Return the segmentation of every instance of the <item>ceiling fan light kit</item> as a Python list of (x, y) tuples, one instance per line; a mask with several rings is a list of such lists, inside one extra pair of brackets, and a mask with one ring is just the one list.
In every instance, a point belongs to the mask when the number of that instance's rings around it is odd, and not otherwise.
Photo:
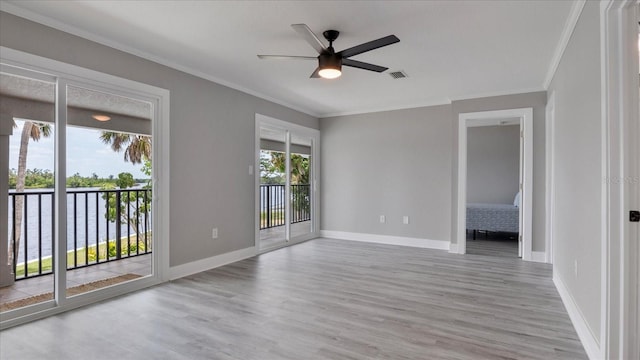
[(341, 58), (335, 54), (322, 54), (318, 56), (319, 64), (318, 70), (318, 75), (323, 78), (329, 79), (333, 79), (339, 77), (342, 73), (342, 58)]
[[(312, 73), (311, 78), (316, 78), (320, 77), (328, 79), (334, 79), (341, 76), (342, 72), (342, 65), (377, 72), (384, 72), (389, 68), (349, 59), (349, 57), (353, 56), (401, 41), (395, 35), (391, 35), (346, 49), (336, 53), (333, 47), (333, 42), (339, 37), (339, 31), (333, 30), (324, 31), (323, 35), (329, 43), (329, 47), (325, 47), (318, 37), (313, 33), (307, 25), (303, 24), (292, 24), (292, 28), (300, 34), (318, 53), (318, 68)], [(268, 55), (257, 55), (261, 59), (297, 59), (310, 60), (315, 58), (306, 56)]]

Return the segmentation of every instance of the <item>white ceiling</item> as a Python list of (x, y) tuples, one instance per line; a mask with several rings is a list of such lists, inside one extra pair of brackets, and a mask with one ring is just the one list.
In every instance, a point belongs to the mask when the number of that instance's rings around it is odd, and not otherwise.
[[(573, 1), (478, 1), (137, 1), (2, 1), (0, 9), (106, 44), (279, 103), (318, 117), (404, 108), (445, 103), (455, 99), (542, 90), (558, 48), (572, 7)], [(283, 54), (315, 56), (314, 50), (289, 25), (304, 22), (320, 37), (323, 30), (336, 29), (342, 33), (334, 45), (337, 51), (391, 34), (399, 36), (400, 42), (352, 58), (390, 68), (387, 72), (403, 70), (409, 78), (394, 80), (386, 73), (376, 73), (353, 68), (343, 68), (343, 76), (335, 80), (308, 78), (318, 64), (312, 61), (258, 60), (256, 54)]]

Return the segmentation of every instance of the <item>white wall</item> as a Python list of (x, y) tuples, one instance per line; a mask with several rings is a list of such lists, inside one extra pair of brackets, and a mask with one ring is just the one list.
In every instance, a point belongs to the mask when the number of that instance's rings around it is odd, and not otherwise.
[[(318, 120), (313, 117), (226, 87), (90, 41), (0, 11), (0, 45), (71, 64), (156, 86), (170, 91), (171, 204), (170, 265), (175, 266), (254, 246), (255, 207), (254, 202), (254, 176), (248, 173), (249, 166), (254, 164), (255, 114), (258, 113), (312, 128), (318, 128)], [(219, 228), (219, 240), (211, 241), (211, 230), (214, 226)]]
[[(600, 336), (601, 244), (601, 152), (600, 40), (599, 2), (587, 2), (581, 15), (550, 86), (549, 93), (555, 93), (554, 160), (555, 193), (554, 250), (554, 276), (558, 276), (566, 286), (596, 339)], [(579, 271), (576, 276), (575, 263)]]
[[(321, 119), (321, 161), (322, 175), (321, 184), (322, 194), (321, 229), (325, 230), (395, 236), (448, 241), (450, 237), (451, 177), (451, 105), (429, 107)], [(405, 215), (410, 216), (410, 223), (404, 226), (401, 219)], [(386, 224), (379, 223), (379, 215), (386, 215)]]
[(504, 126), (493, 126), (469, 127), (467, 133), (467, 203), (483, 203), (512, 204), (519, 187), (520, 141), (520, 125), (506, 125)]

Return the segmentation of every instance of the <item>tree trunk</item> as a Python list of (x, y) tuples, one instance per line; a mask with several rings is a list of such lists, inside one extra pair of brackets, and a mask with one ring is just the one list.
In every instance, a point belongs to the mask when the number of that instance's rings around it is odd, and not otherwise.
[[(25, 121), (21, 135), (21, 140), (19, 153), (18, 168), (16, 183), (16, 193), (24, 192), (25, 187), (26, 167), (28, 147), (31, 135), (32, 129), (34, 125), (31, 121)], [(15, 235), (14, 241), (11, 245), (11, 259), (18, 255), (20, 247), (22, 228), (24, 203), (25, 195), (15, 196), (15, 209), (14, 207), (15, 217), (14, 229)]]

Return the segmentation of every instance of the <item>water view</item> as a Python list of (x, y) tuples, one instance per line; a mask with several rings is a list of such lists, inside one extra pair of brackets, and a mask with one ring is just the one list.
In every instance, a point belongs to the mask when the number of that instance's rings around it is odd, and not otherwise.
[[(104, 191), (97, 187), (67, 189), (67, 250), (80, 249), (102, 243), (116, 238), (116, 222), (107, 220), (108, 210)], [(22, 236), (17, 258), (19, 263), (25, 261), (25, 250), (27, 262), (42, 257), (52, 256), (53, 236), (53, 201), (54, 193), (52, 189), (26, 189), (25, 206), (26, 214), (23, 219)], [(120, 229), (121, 237), (134, 236), (139, 231), (127, 222), (121, 222)], [(151, 212), (139, 214), (140, 222), (145, 226), (144, 232), (151, 230)], [(13, 195), (16, 191), (10, 191), (9, 214), (9, 230), (13, 229)], [(140, 185), (127, 190), (139, 190), (140, 203), (144, 200), (145, 192)], [(132, 202), (128, 207), (124, 207), (125, 217), (127, 209), (130, 214), (136, 211), (137, 205)], [(149, 201), (151, 196), (149, 192), (147, 196)]]

